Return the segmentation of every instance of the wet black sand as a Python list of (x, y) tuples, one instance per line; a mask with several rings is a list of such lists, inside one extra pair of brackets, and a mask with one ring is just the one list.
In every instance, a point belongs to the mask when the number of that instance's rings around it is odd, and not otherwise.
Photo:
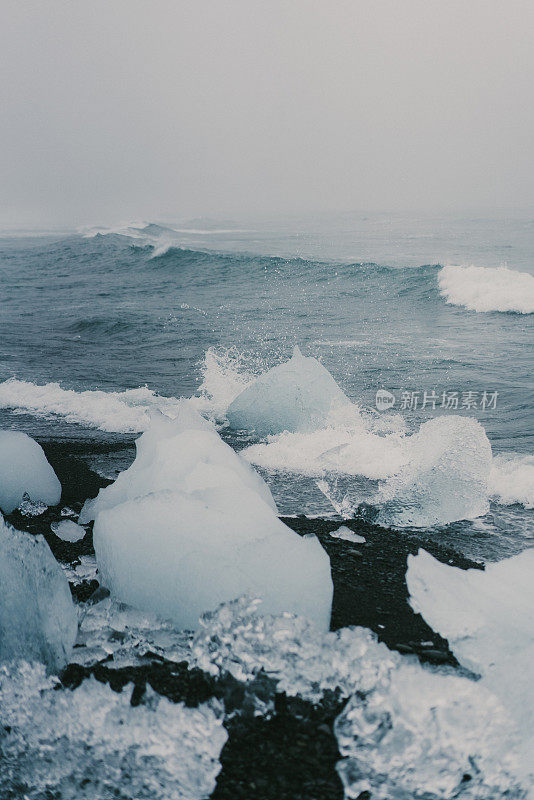
[[(66, 688), (74, 688), (89, 674), (119, 690), (127, 683), (133, 683), (132, 703), (142, 702), (145, 684), (176, 702), (196, 705), (213, 696), (223, 699), (229, 715), (225, 723), (230, 737), (221, 754), (222, 769), (212, 797), (227, 800), (305, 800), (335, 800), (344, 796), (334, 763), (340, 758), (331, 725), (345, 703), (334, 696), (327, 697), (316, 707), (307, 702), (275, 693), (272, 681), (262, 675), (246, 688), (230, 677), (217, 680), (200, 671), (154, 657), (141, 666), (112, 669), (101, 663), (88, 668), (70, 664), (61, 677)], [(408, 605), (405, 579), (407, 555), (423, 547), (443, 562), (463, 568), (479, 566), (462, 555), (428, 540), (424, 534), (398, 534), (352, 519), (343, 523), (367, 539), (359, 545), (329, 536), (342, 522), (309, 518), (283, 518), (284, 522), (300, 534), (315, 533), (331, 559), (334, 594), (331, 629), (359, 624), (373, 630), (381, 641), (402, 653), (415, 654), (423, 661), (456, 665), (446, 641), (432, 630)], [(60, 509), (65, 505), (78, 512), (86, 497), (93, 497), (108, 481), (89, 469), (82, 457), (86, 455), (88, 444), (64, 441), (41, 443), (63, 486), (62, 504), (37, 517), (26, 517), (16, 511), (7, 518), (17, 528), (44, 535), (57, 559), (65, 563), (75, 563), (79, 556), (93, 552), (90, 529), (82, 541), (73, 544), (62, 541), (51, 532), (49, 524), (60, 519)], [(85, 601), (98, 587), (96, 580), (71, 588), (78, 600)], [(272, 709), (267, 716), (253, 716), (255, 696)]]

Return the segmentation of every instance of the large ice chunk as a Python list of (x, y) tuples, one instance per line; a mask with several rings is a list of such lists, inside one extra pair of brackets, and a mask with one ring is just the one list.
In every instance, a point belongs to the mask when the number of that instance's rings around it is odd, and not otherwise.
[(391, 674), (389, 684), (362, 696), (354, 695), (336, 721), (334, 729), (342, 759), (336, 766), (344, 786), (346, 798), (359, 798), (369, 792), (374, 800), (413, 800), (418, 797), (427, 800), (492, 800), (503, 797), (524, 798), (518, 773), (517, 737), (514, 727), (504, 709), (492, 694), (474, 682), (461, 677), (430, 672), (415, 664), (403, 664)]
[(309, 431), (323, 426), (331, 413), (341, 406), (351, 403), (328, 371), (316, 358), (303, 356), (298, 347), (295, 347), (292, 359), (265, 372), (243, 390), (233, 401), (228, 408), (227, 417), (232, 428), (253, 431), (261, 437), (280, 433), (284, 431), (295, 432)]
[(534, 693), (531, 677), (534, 658), (534, 624), (533, 619), (534, 597), (534, 550), (530, 549), (516, 556), (497, 563), (487, 564), (485, 570), (472, 569), (466, 571), (443, 564), (421, 549), (416, 557), (408, 556), (407, 584), (412, 608), (421, 614), (432, 628), (448, 639), (451, 649), (462, 664), (482, 676), (481, 682), (499, 697), (504, 705), (508, 707), (522, 733), (523, 759), (534, 786), (534, 735), (532, 729), (534, 714)]
[(202, 418), (187, 400), (181, 400), (176, 418), (172, 419), (160, 413), (154, 414), (149, 428), (136, 442), (137, 457), (131, 467), (120, 474), (113, 484), (100, 490), (97, 498), (86, 502), (78, 521), (83, 524), (95, 518), (100, 511), (113, 507), (127, 500), (138, 498), (156, 492), (178, 490), (188, 492), (198, 489), (246, 486), (257, 494), (276, 513), (276, 506), (269, 488), (265, 482), (249, 464), (224, 443), (211, 423)]
[(67, 663), (77, 633), (77, 616), (66, 579), (43, 537), (19, 532), (4, 522), (0, 514), (0, 662), (20, 660), (36, 660), (45, 662), (51, 670), (58, 670)]
[(315, 537), (299, 537), (278, 519), (274, 502), (267, 486), (254, 469), (221, 440), (215, 429), (185, 402), (177, 419), (157, 418), (151, 427), (138, 441), (138, 453), (134, 464), (84, 508), (81, 520), (95, 519), (93, 540), (102, 580), (117, 598), (131, 605), (172, 619), (183, 627), (196, 628), (201, 613), (244, 594), (262, 598), (266, 613), (289, 611), (305, 615), (323, 629), (329, 626), (332, 593), (329, 558)]
[(48, 462), (40, 445), (25, 433), (14, 431), (0, 430), (0, 508), (5, 514), (9, 513), (19, 506), (26, 493), (33, 502), (41, 501), (51, 506), (59, 503), (61, 495), (61, 485), (53, 469)]
[(97, 515), (93, 533), (94, 545), (102, 581), (116, 597), (133, 606), (152, 611), (177, 622), (180, 627), (195, 629), (202, 613), (243, 594), (262, 597), (265, 613), (292, 611), (313, 620), (321, 629), (328, 629), (330, 618), (332, 587), (329, 559), (316, 537), (300, 537), (281, 522), (255, 492), (245, 486), (186, 492), (159, 492), (122, 503)]
[(470, 519), (486, 514), (489, 508), (488, 495), (488, 481), (492, 463), (491, 445), (482, 426), (472, 418), (456, 416), (444, 416), (428, 421), (420, 426), (419, 432), (405, 439), (405, 465), (382, 485), (379, 499), (383, 506), (378, 517), (381, 524), (397, 526), (424, 526), (443, 524), (462, 519)]
[(2, 798), (24, 797), (33, 800), (49, 797), (100, 800), (119, 797), (123, 800), (203, 800), (212, 794), (221, 765), (218, 757), (228, 737), (223, 722), (223, 706), (214, 699), (196, 708), (173, 703), (148, 688), (141, 704), (131, 705), (132, 684), (119, 693), (90, 677), (73, 691), (58, 688), (39, 665), (22, 664), (15, 670), (0, 669), (0, 769)]

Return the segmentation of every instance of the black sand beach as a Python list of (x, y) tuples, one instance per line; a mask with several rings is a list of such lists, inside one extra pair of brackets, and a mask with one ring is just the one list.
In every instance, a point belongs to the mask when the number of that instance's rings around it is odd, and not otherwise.
[[(196, 669), (148, 655), (146, 665), (110, 669), (104, 661), (85, 668), (73, 663), (64, 670), (62, 681), (66, 688), (73, 688), (90, 674), (119, 692), (127, 683), (133, 683), (132, 704), (141, 702), (146, 685), (175, 702), (195, 706), (213, 696), (223, 699), (228, 713), (226, 724), (229, 737), (221, 756), (222, 768), (212, 797), (275, 800), (333, 800), (344, 795), (335, 767), (339, 754), (331, 726), (345, 703), (333, 695), (324, 697), (319, 705), (275, 693), (273, 680), (261, 675), (246, 687), (231, 677), (216, 679)], [(347, 520), (342, 523), (366, 539), (365, 543), (357, 544), (329, 536), (342, 521), (300, 518), (282, 518), (286, 524), (301, 535), (315, 533), (330, 558), (334, 588), (331, 626), (332, 630), (351, 625), (363, 626), (375, 632), (379, 640), (408, 657), (435, 664), (458, 665), (446, 641), (432, 630), (409, 606), (405, 577), (407, 556), (423, 547), (444, 563), (464, 568), (481, 566), (458, 553), (429, 541), (424, 534), (399, 534), (359, 521)], [(51, 532), (50, 525), (61, 518), (60, 511), (65, 505), (78, 513), (84, 501), (110, 482), (89, 469), (85, 460), (89, 454), (106, 447), (100, 443), (64, 441), (44, 442), (42, 446), (63, 487), (62, 503), (38, 516), (28, 517), (16, 511), (7, 518), (17, 528), (44, 535), (57, 559), (64, 564), (76, 564), (80, 556), (93, 553), (91, 531), (78, 543), (64, 542)], [(77, 601), (84, 602), (100, 587), (94, 579), (70, 588)], [(264, 717), (253, 716), (254, 696), (271, 704), (272, 712)]]

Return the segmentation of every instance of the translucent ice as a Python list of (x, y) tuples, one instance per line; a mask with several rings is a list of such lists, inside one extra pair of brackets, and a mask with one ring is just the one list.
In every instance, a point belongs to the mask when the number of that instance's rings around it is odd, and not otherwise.
[(482, 426), (475, 419), (458, 416), (444, 416), (428, 421), (420, 426), (419, 432), (405, 440), (406, 464), (394, 475), (385, 481), (381, 488), (380, 501), (383, 505), (379, 517), (381, 524), (397, 526), (428, 526), (436, 524), (445, 524), (456, 520), (476, 518), (488, 512), (488, 482), (492, 461), (491, 445)]
[(303, 619), (287, 614), (274, 617), (257, 615), (257, 603), (241, 599), (205, 615), (192, 644), (192, 663), (215, 675), (228, 672), (239, 680), (250, 681), (261, 669), (277, 682), (277, 691), (319, 702), (327, 690), (352, 698), (336, 721), (334, 730), (343, 760), (337, 765), (348, 798), (358, 798), (362, 792), (369, 791), (373, 798), (402, 800), (463, 798), (493, 800), (497, 797), (524, 797), (518, 785), (518, 745), (515, 727), (498, 700), (487, 690), (465, 677), (437, 673), (424, 668), (415, 660), (409, 661), (377, 642), (375, 635), (363, 628), (345, 628), (335, 632), (319, 633)]
[(331, 413), (350, 402), (326, 368), (315, 358), (303, 356), (296, 346), (292, 358), (288, 361), (265, 372), (243, 390), (231, 403), (227, 412), (228, 421), (233, 428), (254, 431), (259, 437), (280, 433), (284, 431), (295, 432), (309, 431), (323, 426)]
[(67, 663), (77, 633), (77, 616), (66, 579), (43, 537), (22, 533), (5, 524), (0, 514), (0, 662), (14, 661), (19, 659), (44, 661), (51, 670), (58, 670)]
[(374, 800), (413, 800), (418, 797), (427, 800), (447, 800), (460, 797), (472, 800), (494, 800), (498, 797), (524, 798), (517, 776), (518, 765), (515, 730), (503, 708), (492, 694), (477, 684), (464, 678), (427, 671), (414, 664), (403, 664), (392, 673), (388, 684), (362, 696), (353, 696), (335, 723), (335, 733), (343, 760), (337, 765), (347, 798), (358, 798), (364, 792), (369, 792)]
[(80, 622), (76, 646), (71, 655), (71, 663), (90, 665), (105, 659), (107, 667), (122, 667), (146, 662), (146, 656), (162, 657), (170, 661), (181, 662), (189, 660), (192, 633), (178, 629), (172, 622), (147, 612), (143, 612), (108, 597), (96, 603), (89, 602), (80, 608)]
[(130, 605), (170, 618), (183, 627), (196, 628), (201, 613), (246, 593), (263, 598), (266, 612), (290, 611), (304, 615), (324, 629), (329, 625), (332, 591), (329, 559), (315, 537), (301, 537), (279, 521), (269, 488), (252, 467), (223, 442), (213, 427), (202, 419), (185, 400), (176, 419), (158, 417), (137, 443), (138, 453), (134, 464), (85, 506), (80, 520), (96, 519), (92, 535), (102, 580), (115, 597)]
[(390, 672), (398, 667), (401, 657), (377, 641), (375, 635), (366, 628), (343, 628), (334, 632), (320, 632), (305, 619), (291, 614), (261, 616), (258, 612), (261, 608), (260, 603), (244, 598), (222, 605), (215, 611), (204, 615), (192, 645), (192, 663), (205, 671), (215, 675), (228, 672), (241, 681), (252, 680), (261, 669), (278, 682), (278, 691), (293, 695), (298, 695), (317, 703), (327, 690), (339, 692), (340, 696), (346, 697), (357, 691), (370, 691), (387, 681)]
[(522, 741), (523, 759), (534, 783), (534, 735), (532, 729), (534, 714), (534, 694), (531, 677), (534, 654), (534, 627), (532, 611), (534, 604), (534, 550), (530, 549), (518, 555), (500, 562), (487, 564), (484, 571), (475, 569), (463, 570), (442, 564), (422, 549), (416, 557), (408, 556), (407, 584), (412, 607), (423, 616), (430, 626), (448, 639), (451, 649), (462, 664), (482, 676), (481, 683), (490, 689), (510, 711), (523, 735)]
[(54, 471), (48, 462), (40, 445), (29, 436), (21, 432), (0, 430), (0, 509), (5, 513), (9, 513), (19, 506), (25, 494), (34, 502), (42, 501), (48, 505), (55, 505), (60, 502), (61, 492), (61, 485)]
[(213, 791), (220, 768), (219, 755), (228, 737), (223, 725), (223, 706), (213, 700), (196, 708), (175, 704), (148, 688), (143, 702), (135, 706), (130, 705), (131, 685), (119, 693), (93, 679), (86, 680), (74, 691), (54, 689), (54, 680), (46, 678), (43, 667), (22, 664), (15, 672), (0, 668), (0, 769), (3, 797), (18, 797), (22, 787), (26, 800), (40, 800), (48, 796), (94, 800), (115, 797), (125, 800), (204, 800)]

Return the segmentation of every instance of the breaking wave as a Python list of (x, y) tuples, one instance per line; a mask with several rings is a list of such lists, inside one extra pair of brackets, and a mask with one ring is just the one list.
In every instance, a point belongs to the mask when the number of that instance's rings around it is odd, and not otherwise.
[(534, 509), (534, 455), (520, 455), (512, 453), (504, 453), (494, 457), (489, 480), (489, 491), (492, 498), (500, 504), (505, 505), (521, 504), (528, 509)]
[(534, 313), (534, 276), (503, 267), (491, 268), (468, 266), (446, 266), (441, 269), (438, 276), (438, 282), (441, 294), (449, 304), (460, 306), (476, 312), (512, 312), (524, 314)]
[(162, 397), (146, 387), (116, 392), (97, 390), (76, 391), (62, 388), (59, 383), (50, 383), (39, 385), (32, 382), (15, 379), (11, 379), (0, 384), (0, 408), (12, 410), (16, 413), (29, 413), (43, 417), (60, 417), (69, 423), (76, 423), (108, 432), (125, 433), (134, 433), (143, 431), (149, 425), (151, 412), (158, 411), (173, 416), (177, 412), (179, 401), (175, 398)]
[[(458, 516), (455, 509), (443, 513), (441, 498), (465, 496), (460, 517), (471, 518), (485, 513), (488, 499), (502, 505), (521, 504), (527, 509), (534, 509), (534, 456), (513, 454), (488, 455), (491, 470), (488, 477), (482, 468), (475, 477), (469, 470), (453, 492), (447, 480), (436, 497), (429, 487), (436, 486), (436, 475), (458, 475), (463, 460), (464, 438), (477, 423), (461, 417), (451, 417), (423, 425), (419, 434), (409, 435), (404, 418), (400, 414), (379, 415), (349, 403), (332, 414), (325, 425), (307, 432), (284, 432), (256, 442), (250, 440), (241, 454), (251, 463), (271, 473), (286, 473), (312, 478), (337, 512), (347, 515), (357, 514), (361, 503), (370, 503), (378, 508), (388, 526), (437, 524)], [(11, 378), (0, 385), (0, 408), (47, 418), (60, 417), (65, 421), (112, 433), (140, 433), (148, 427), (153, 412), (158, 411), (173, 417), (178, 413), (180, 399), (159, 395), (147, 387), (117, 391), (64, 389), (59, 383), (38, 384)], [(225, 425), (228, 406), (267, 366), (261, 357), (244, 354), (237, 348), (208, 348), (200, 367), (202, 381), (191, 401), (200, 413), (219, 425)], [(471, 498), (476, 479), (488, 486)], [(447, 451), (452, 462), (445, 469), (440, 461)], [(436, 429), (434, 438), (420, 438), (426, 429)], [(481, 443), (488, 441), (479, 424)], [(420, 451), (414, 446), (421, 440)]]

